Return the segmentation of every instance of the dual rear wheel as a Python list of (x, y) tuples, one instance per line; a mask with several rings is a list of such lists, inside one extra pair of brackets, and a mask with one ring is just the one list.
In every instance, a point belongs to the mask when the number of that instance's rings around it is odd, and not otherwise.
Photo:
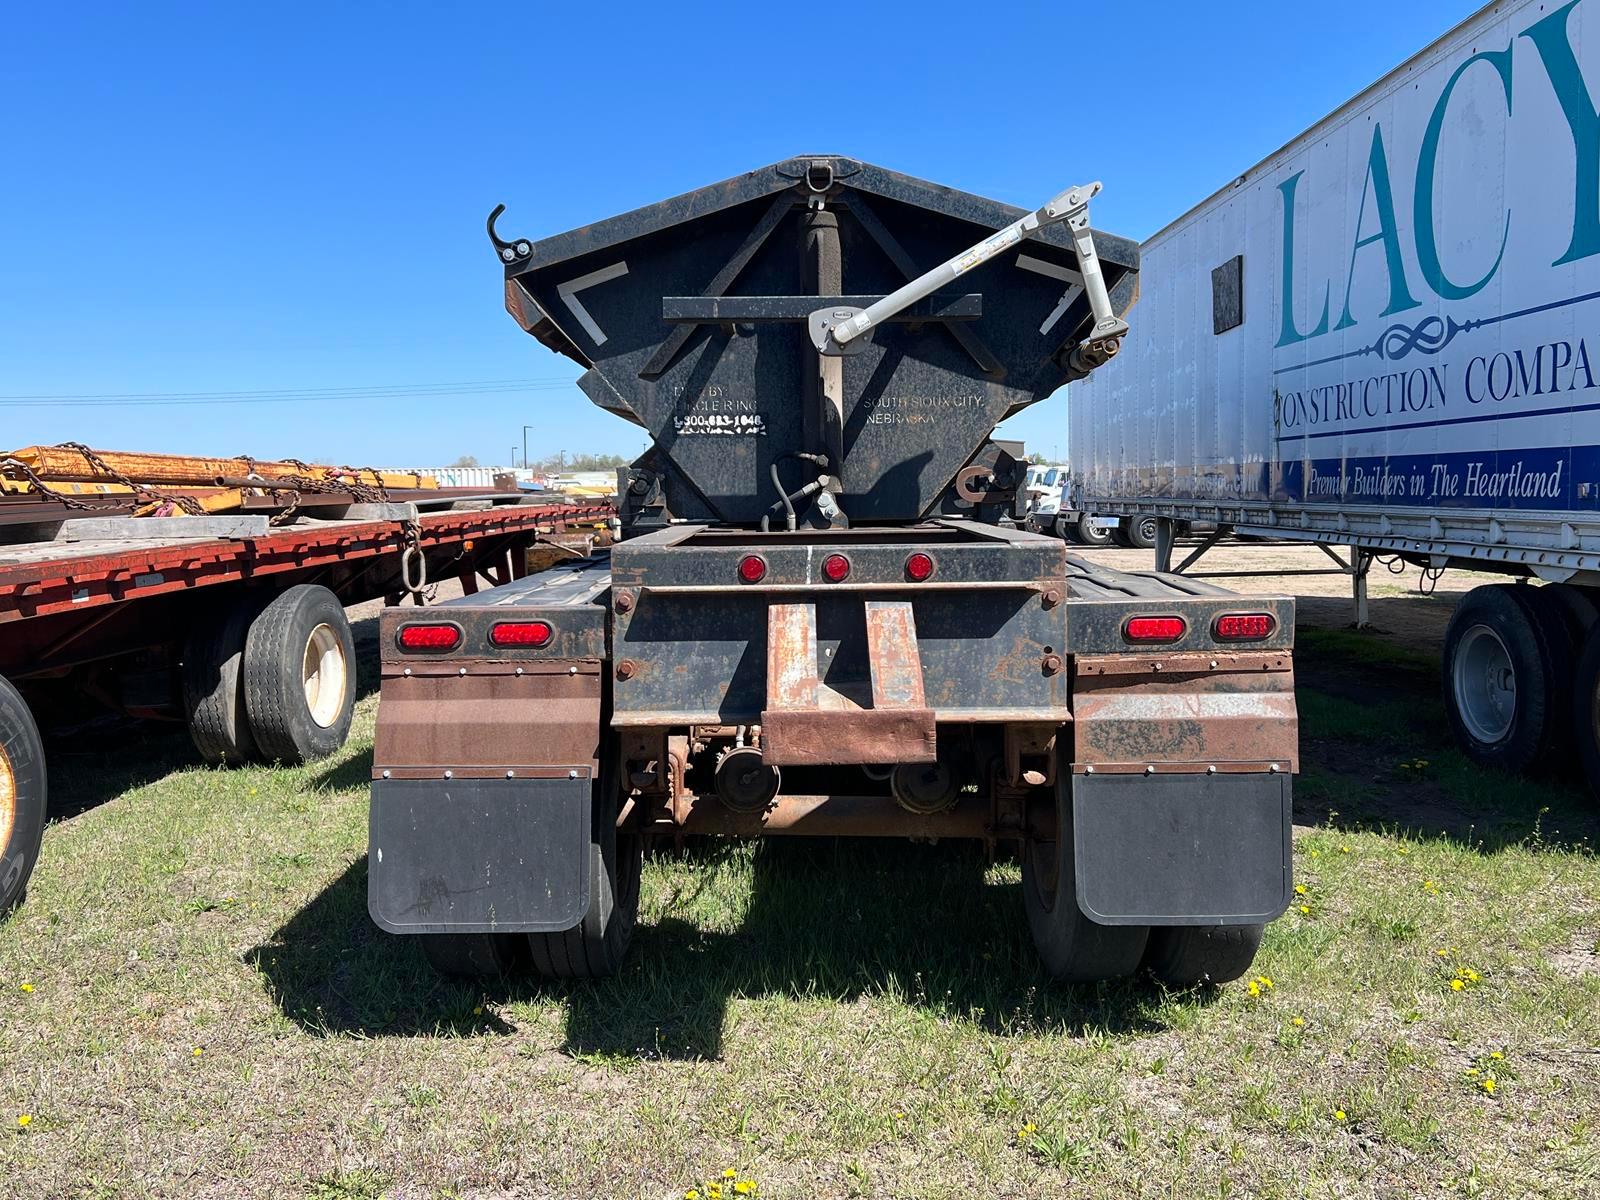
[(192, 740), (206, 761), (224, 766), (257, 761), (297, 764), (331, 755), (346, 741), (355, 700), (355, 658), (353, 637), (342, 605), (332, 591), (318, 585), (297, 585), (273, 597), (246, 595), (226, 609), (210, 614), (193, 629), (184, 649), (182, 669), (183, 700)]
[(1025, 844), (1021, 866), (1024, 906), (1035, 946), (1049, 976), (1066, 983), (1100, 982), (1130, 976), (1143, 969), (1168, 986), (1181, 988), (1230, 982), (1244, 975), (1252, 965), (1264, 931), (1262, 924), (1218, 927), (1102, 925), (1087, 918), (1077, 904), (1069, 776), (1059, 775), (1056, 792), (1056, 836), (1053, 840), (1032, 839)]

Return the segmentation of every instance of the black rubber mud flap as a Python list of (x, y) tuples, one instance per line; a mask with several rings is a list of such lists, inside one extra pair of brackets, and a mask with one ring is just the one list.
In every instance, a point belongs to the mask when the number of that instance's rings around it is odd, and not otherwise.
[(492, 932), (561, 932), (581, 923), (589, 907), (592, 782), (585, 767), (576, 779), (394, 779), (373, 781), (369, 833), (369, 913), (381, 929), (398, 934)]
[(1077, 895), (1080, 908), (1093, 922), (1110, 925), (1237, 925), (1266, 923), (1287, 908), (1292, 888), (1291, 843), (1291, 790), (1289, 777), (1281, 774), (1138, 774), (1077, 775), (1073, 780), (1073, 818)]

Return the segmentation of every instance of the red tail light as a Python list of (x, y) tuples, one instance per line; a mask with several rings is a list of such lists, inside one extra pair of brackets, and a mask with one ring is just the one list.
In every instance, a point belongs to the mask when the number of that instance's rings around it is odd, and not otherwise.
[(840, 554), (832, 554), (825, 559), (822, 565), (823, 574), (829, 581), (837, 583), (847, 578), (850, 573), (851, 565), (847, 557)]
[(905, 571), (908, 578), (913, 581), (920, 582), (927, 580), (933, 575), (935, 567), (933, 559), (925, 553), (917, 552), (907, 557), (905, 564)]
[(1239, 614), (1225, 614), (1217, 618), (1213, 626), (1213, 633), (1216, 639), (1224, 641), (1240, 641), (1263, 640), (1271, 636), (1277, 627), (1275, 617), (1266, 613), (1243, 613)]
[(508, 622), (495, 624), (490, 629), (489, 640), (495, 647), (522, 647), (541, 648), (551, 641), (553, 634), (552, 626), (542, 621), (526, 622)]
[(1141, 643), (1163, 643), (1174, 642), (1183, 636), (1186, 631), (1186, 622), (1180, 617), (1172, 616), (1131, 617), (1124, 626), (1124, 636), (1127, 641)]
[(462, 632), (457, 625), (445, 623), (414, 623), (402, 626), (399, 631), (397, 641), (402, 650), (414, 652), (445, 652), (455, 649), (462, 642)]
[(767, 564), (763, 558), (757, 555), (748, 555), (741, 559), (738, 565), (738, 575), (743, 582), (752, 584), (760, 582), (765, 576), (767, 571)]

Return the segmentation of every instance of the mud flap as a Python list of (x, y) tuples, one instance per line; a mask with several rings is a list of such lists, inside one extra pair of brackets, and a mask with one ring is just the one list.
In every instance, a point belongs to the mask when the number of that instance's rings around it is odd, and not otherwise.
[(376, 924), (390, 933), (561, 932), (580, 924), (589, 906), (592, 785), (587, 768), (576, 778), (490, 779), (376, 779), (372, 785), (369, 839), (369, 911)]
[(1138, 774), (1076, 775), (1071, 784), (1077, 899), (1083, 913), (1097, 923), (1111, 925), (1234, 925), (1266, 923), (1286, 909), (1292, 891), (1290, 778), (1282, 774)]

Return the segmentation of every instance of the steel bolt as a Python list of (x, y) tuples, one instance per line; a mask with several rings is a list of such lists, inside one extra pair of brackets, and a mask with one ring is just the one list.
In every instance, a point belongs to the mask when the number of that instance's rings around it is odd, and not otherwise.
[(1153, 775), (1155, 772), (1155, 768), (1153, 765), (1147, 764), (1143, 771), (1147, 775)]
[(381, 776), (384, 779), (388, 779), (392, 776), (390, 770), (386, 769), (382, 771)]
[(402, 675), (409, 678), (412, 674), (412, 669), (408, 667), (403, 669)]
[(504, 261), (509, 262), (513, 261), (515, 257), (515, 253), (513, 249), (508, 247), (501, 251), (501, 256)]
[(569, 770), (568, 776), (569, 780), (575, 780), (579, 778), (579, 772), (575, 769)]
[(1280, 765), (1274, 762), (1268, 765), (1268, 769), (1269, 773), (1279, 773), (1280, 769)]
[(443, 773), (443, 778), (448, 780), (453, 778), (453, 772), (450, 770), (445, 770)]
[(1042, 596), (1042, 604), (1044, 608), (1053, 608), (1061, 602), (1062, 596), (1059, 589), (1051, 588), (1045, 591)]
[(515, 246), (516, 253), (520, 256), (527, 256), (531, 251), (531, 245), (526, 241), (519, 241)]
[(1085, 767), (1085, 774), (1091, 774), (1091, 775), (1095, 773), (1095, 768), (1092, 764)]
[(638, 665), (633, 659), (623, 659), (616, 665), (616, 677), (620, 680), (626, 680), (632, 678), (638, 670)]
[(632, 592), (627, 590), (622, 590), (617, 593), (614, 599), (614, 607), (616, 612), (626, 614), (634, 608), (634, 596)]
[(458, 675), (463, 676), (467, 676), (467, 668), (461, 667), (458, 671)]
[(1217, 660), (1213, 659), (1209, 663), (1210, 669), (1217, 669), (1219, 664)]
[(524, 669), (521, 667), (516, 667), (514, 674), (519, 677), (524, 675)]
[(1217, 773), (1217, 767), (1214, 765), (1208, 765), (1205, 772), (1209, 775), (1213, 775)]
[(1041, 669), (1045, 675), (1055, 675), (1062, 669), (1062, 661), (1059, 655), (1052, 653), (1044, 656), (1041, 663)]
[(514, 770), (506, 770), (506, 779), (514, 779), (516, 774)]
[(569, 666), (569, 675), (574, 676), (578, 674), (578, 668), (575, 666)]

